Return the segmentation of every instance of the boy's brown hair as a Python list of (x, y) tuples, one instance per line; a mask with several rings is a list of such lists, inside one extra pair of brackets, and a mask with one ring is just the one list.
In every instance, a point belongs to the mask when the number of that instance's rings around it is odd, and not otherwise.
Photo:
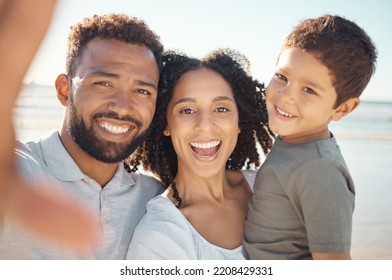
[(325, 15), (317, 18), (304, 20), (288, 35), (283, 45), (283, 49), (292, 48), (299, 48), (312, 54), (324, 64), (329, 70), (331, 76), (332, 82), (337, 94), (337, 99), (335, 103), (335, 108), (352, 97), (359, 97), (363, 92), (375, 71), (377, 55), (377, 51), (375, 46), (366, 32), (355, 23), (340, 16)]

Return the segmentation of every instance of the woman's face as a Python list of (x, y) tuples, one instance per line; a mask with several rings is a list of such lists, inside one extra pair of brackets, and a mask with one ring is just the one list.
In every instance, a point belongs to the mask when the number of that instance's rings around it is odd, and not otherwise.
[(227, 160), (235, 148), (240, 130), (238, 125), (239, 121), (238, 111), (231, 88), (221, 75), (216, 72), (204, 68), (186, 72), (179, 80), (174, 90), (172, 98), (169, 104), (166, 117), (168, 125), (164, 132), (165, 135), (171, 137), (173, 145), (178, 157), (178, 164), (179, 170), (185, 169), (202, 177), (209, 177), (225, 169), (225, 165)]

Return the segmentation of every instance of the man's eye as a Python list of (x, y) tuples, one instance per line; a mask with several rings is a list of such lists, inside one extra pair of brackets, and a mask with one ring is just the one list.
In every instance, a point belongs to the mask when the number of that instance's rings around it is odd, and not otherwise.
[(142, 89), (138, 89), (137, 91), (139, 94), (146, 95), (150, 95), (150, 92), (146, 90)]
[(108, 82), (104, 81), (97, 81), (99, 82), (95, 82), (94, 84), (104, 86), (110, 86), (110, 84)]

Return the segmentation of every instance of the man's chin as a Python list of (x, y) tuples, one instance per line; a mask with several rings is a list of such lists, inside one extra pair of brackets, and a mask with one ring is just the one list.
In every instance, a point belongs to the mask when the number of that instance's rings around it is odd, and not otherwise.
[(103, 142), (91, 149), (91, 146), (84, 150), (92, 157), (97, 160), (102, 162), (111, 164), (115, 163), (119, 163), (127, 158), (135, 151), (137, 147), (141, 145), (142, 141), (144, 141), (144, 137), (139, 137), (131, 142), (133, 143), (121, 144), (110, 142)]
[(90, 156), (99, 161), (112, 164), (113, 163), (117, 163), (122, 161), (129, 156), (129, 149), (124, 150), (124, 149), (120, 150), (116, 148), (112, 148), (107, 145), (105, 146), (101, 146), (106, 148), (101, 148), (89, 150), (85, 150)]

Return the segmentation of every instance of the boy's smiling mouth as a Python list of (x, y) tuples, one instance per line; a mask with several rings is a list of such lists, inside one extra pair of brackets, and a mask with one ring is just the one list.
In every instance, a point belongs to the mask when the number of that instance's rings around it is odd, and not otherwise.
[(296, 117), (296, 116), (287, 112), (276, 106), (275, 107), (276, 112), (280, 115), (288, 118), (292, 118)]

